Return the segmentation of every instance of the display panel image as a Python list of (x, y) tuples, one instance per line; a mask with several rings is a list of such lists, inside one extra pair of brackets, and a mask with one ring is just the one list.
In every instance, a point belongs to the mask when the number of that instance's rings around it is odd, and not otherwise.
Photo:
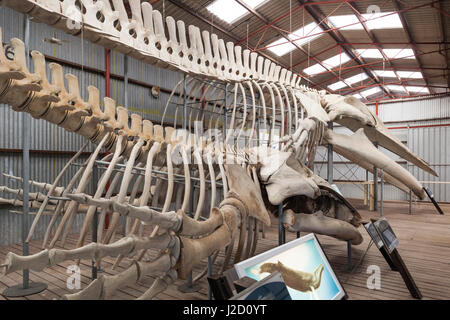
[(231, 298), (230, 300), (292, 300), (287, 287), (282, 277), (280, 272), (275, 271), (264, 279), (260, 281), (255, 283), (251, 286), (237, 295)]
[(235, 265), (236, 272), (240, 278), (246, 276), (259, 281), (276, 271), (280, 272), (288, 288), (288, 290), (293, 300), (331, 300), (340, 299), (346, 295), (331, 267), (316, 238), (312, 233), (303, 237), (249, 259), (241, 262)]

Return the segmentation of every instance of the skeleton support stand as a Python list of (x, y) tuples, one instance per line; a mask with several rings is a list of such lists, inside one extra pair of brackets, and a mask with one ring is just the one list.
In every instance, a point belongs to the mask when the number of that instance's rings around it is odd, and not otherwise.
[[(96, 243), (98, 240), (97, 230), (98, 226), (98, 208), (96, 208), (94, 213), (92, 225), (92, 242)], [(98, 167), (97, 163), (94, 163), (92, 176), (93, 186), (93, 195), (97, 189), (98, 175)], [(98, 279), (97, 278), (97, 276), (99, 267), (97, 267), (96, 263), (93, 259), (92, 262), (92, 280)]]
[(409, 214), (412, 215), (412, 192), (410, 189), (409, 194)]
[[(123, 59), (124, 67), (124, 106), (127, 110), (129, 105), (128, 102), (128, 91), (129, 77), (128, 73), (129, 65), (129, 60), (127, 55), (124, 55), (124, 61)], [(124, 216), (122, 219), (122, 232), (123, 236), (126, 236), (126, 219)]]
[[(22, 113), (23, 125), (23, 204), (22, 227), (23, 256), (29, 256), (29, 244), (25, 241), (29, 230), (28, 224), (29, 212), (29, 184), (27, 183), (30, 179), (30, 161), (29, 157), (30, 141), (30, 116), (27, 112)], [(23, 297), (41, 292), (47, 289), (47, 284), (31, 282), (29, 280), (29, 270), (23, 270), (23, 283), (9, 288), (1, 294), (6, 297)], [(26, 52), (29, 52), (30, 32), (30, 20), (28, 15), (24, 15), (24, 39)], [(29, 55), (26, 55), (28, 66), (29, 64)]]
[(286, 240), (285, 229), (283, 225), (284, 217), (283, 204), (282, 202), (279, 206), (278, 224), (279, 228), (279, 245), (281, 245), (285, 244)]
[[(333, 146), (332, 144), (328, 144), (328, 148), (327, 171), (327, 179), (329, 184), (332, 185), (333, 183)], [(328, 128), (329, 130), (333, 130), (333, 122), (329, 122), (328, 124)]]
[(381, 218), (383, 215), (383, 208), (384, 202), (383, 204), (384, 196), (384, 172), (381, 168), (380, 177), (380, 214)]
[[(374, 211), (378, 211), (378, 171), (377, 167), (374, 166), (373, 170), (374, 188), (374, 194), (373, 198), (374, 206)], [(379, 148), (377, 143), (374, 143), (375, 147)]]

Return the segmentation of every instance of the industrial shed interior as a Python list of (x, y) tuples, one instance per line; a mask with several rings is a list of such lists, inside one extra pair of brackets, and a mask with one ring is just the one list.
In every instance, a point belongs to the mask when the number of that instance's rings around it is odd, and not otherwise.
[[(449, 1), (315, 0), (0, 0), (0, 300), (107, 299), (207, 300), (250, 299), (335, 300), (450, 299), (450, 148)], [(272, 280), (283, 285), (276, 294), (268, 289)]]

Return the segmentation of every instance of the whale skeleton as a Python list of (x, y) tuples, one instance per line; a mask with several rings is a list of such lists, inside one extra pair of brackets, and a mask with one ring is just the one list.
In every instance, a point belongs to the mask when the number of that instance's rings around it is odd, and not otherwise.
[[(41, 270), (66, 260), (94, 259), (98, 262), (105, 257), (117, 257), (115, 267), (126, 257), (133, 262), (122, 273), (101, 277), (79, 292), (63, 296), (68, 299), (109, 299), (118, 289), (139, 281), (149, 274), (157, 279), (139, 299), (153, 299), (177, 279), (184, 279), (200, 261), (224, 249), (225, 256), (221, 263), (220, 272), (255, 253), (260, 225), (270, 225), (270, 214), (281, 204), (290, 209), (294, 208), (295, 199), (301, 199), (304, 207), (301, 212), (288, 211), (284, 222), (287, 229), (308, 230), (358, 244), (363, 241), (358, 229), (362, 220), (357, 211), (325, 181), (309, 169), (319, 146), (331, 144), (344, 156), (350, 154), (354, 162), (363, 166), (379, 166), (387, 171), (391, 183), (405, 191), (410, 189), (422, 200), (425, 196), (416, 179), (373, 147), (374, 141), (425, 170), (436, 175), (426, 162), (415, 155), (387, 131), (380, 120), (359, 100), (310, 89), (300, 84), (301, 78), (259, 55), (191, 25), (186, 29), (185, 23), (162, 15), (147, 2), (129, 0), (132, 16), (128, 16), (122, 0), (35, 0), (0, 0), (0, 4), (29, 15), (35, 21), (44, 23), (102, 46), (116, 50), (146, 63), (188, 74), (186, 93), (177, 84), (169, 98), (171, 102), (178, 93), (178, 101), (183, 95), (192, 103), (218, 97), (213, 85), (204, 86), (198, 79), (205, 79), (213, 83), (227, 83), (231, 90), (220, 97), (232, 104), (206, 104), (206, 112), (211, 111), (210, 118), (191, 111), (186, 130), (176, 129), (176, 116), (172, 127), (165, 122), (155, 124), (121, 107), (112, 99), (105, 97), (102, 111), (99, 90), (89, 85), (87, 101), (82, 98), (77, 76), (63, 73), (62, 67), (54, 62), (48, 65), (51, 75), (48, 80), (45, 58), (40, 52), (32, 51), (33, 73), (28, 69), (24, 42), (15, 38), (9, 41), (15, 52), (13, 59), (6, 58), (2, 44), (0, 48), (0, 101), (18, 112), (26, 112), (84, 137), (97, 146), (65, 187), (58, 186), (60, 174), (53, 184), (39, 185), (47, 194), (33, 194), (30, 206), (39, 208), (32, 225), (36, 225), (42, 215), (54, 212), (46, 230), (41, 252), (27, 257), (9, 253), (0, 268), (2, 275), (24, 269)], [(76, 216), (86, 212), (76, 249), (56, 249), (55, 244), (64, 245)], [(93, 194), (86, 193), (99, 152), (104, 149), (111, 152), (99, 162), (107, 165)], [(100, 209), (98, 232), (100, 243), (84, 244), (96, 209)], [(325, 128), (331, 120), (357, 132), (352, 136), (338, 135)], [(114, 241), (120, 216), (127, 219), (127, 235)], [(215, 135), (193, 134), (195, 122), (205, 122)], [(259, 146), (250, 142), (262, 120), (262, 137), (268, 141)], [(232, 113), (227, 127), (212, 116), (217, 110), (220, 115), (226, 110)], [(157, 257), (151, 261), (144, 260), (147, 250), (158, 251)], [(21, 207), (20, 199), (2, 199), (6, 204)], [(217, 186), (223, 187), (224, 198), (218, 205)], [(238, 144), (249, 127), (250, 136), (244, 145)], [(105, 219), (111, 213), (110, 227), (104, 233)], [(19, 196), (22, 191), (2, 188), (8, 192)], [(35, 228), (31, 228), (27, 241), (33, 236)], [(146, 227), (153, 227), (148, 235)], [(106, 181), (111, 184), (106, 192)], [(203, 271), (195, 280), (207, 273)]]

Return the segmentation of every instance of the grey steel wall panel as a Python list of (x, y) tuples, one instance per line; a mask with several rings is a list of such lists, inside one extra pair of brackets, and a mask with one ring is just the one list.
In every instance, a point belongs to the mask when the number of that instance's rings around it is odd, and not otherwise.
[(413, 101), (379, 104), (379, 116), (382, 121), (406, 121), (427, 119), (444, 118), (450, 117), (450, 96), (438, 98)]
[[(42, 182), (52, 182), (70, 158), (70, 156), (61, 155), (55, 156), (30, 154), (30, 179)], [(12, 211), (21, 211), (20, 207), (8, 207), (2, 206), (0, 209), (0, 245), (5, 245), (21, 242), (22, 237), (21, 232), (21, 215), (9, 212)], [(22, 172), (22, 158), (21, 154), (0, 154), (0, 172), (14, 175), (21, 176)], [(36, 229), (35, 235), (34, 239), (41, 239), (44, 235), (47, 226), (52, 216), (43, 216)], [(22, 183), (9, 179), (0, 174), (0, 185), (5, 185), (11, 188), (18, 189), (22, 188)], [(67, 185), (77, 169), (77, 167), (70, 167), (61, 181), (60, 186)], [(82, 214), (75, 221), (72, 232), (78, 232), (82, 224)], [(7, 198), (15, 198), (10, 194), (0, 194), (0, 197)], [(43, 191), (33, 186), (32, 185), (30, 192)], [(78, 162), (83, 162), (88, 158), (85, 156), (81, 156)], [(30, 215), (30, 221), (34, 220), (34, 215)]]

